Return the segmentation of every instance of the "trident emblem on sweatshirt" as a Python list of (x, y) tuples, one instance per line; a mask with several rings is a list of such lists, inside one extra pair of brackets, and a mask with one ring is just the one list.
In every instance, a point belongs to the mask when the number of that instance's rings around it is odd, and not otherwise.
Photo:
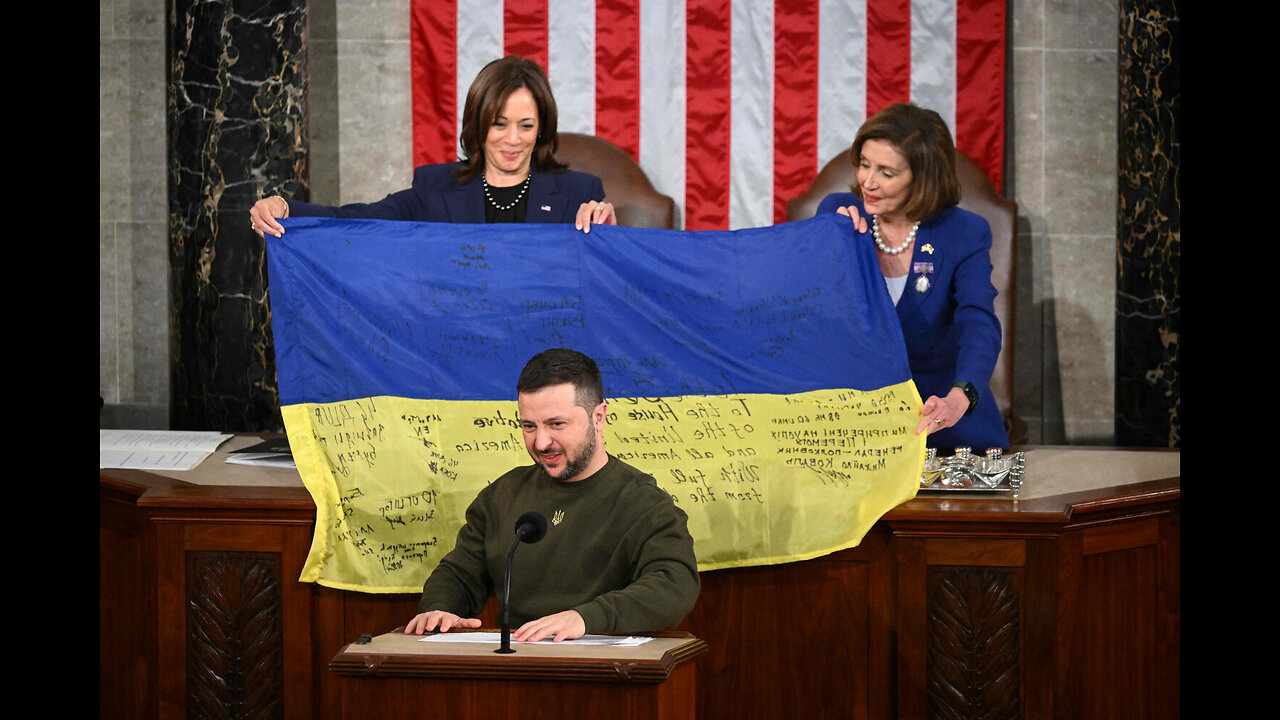
[(561, 523), (564, 517), (564, 512), (562, 509), (557, 511), (553, 514), (552, 523), (553, 525), (557, 525)]

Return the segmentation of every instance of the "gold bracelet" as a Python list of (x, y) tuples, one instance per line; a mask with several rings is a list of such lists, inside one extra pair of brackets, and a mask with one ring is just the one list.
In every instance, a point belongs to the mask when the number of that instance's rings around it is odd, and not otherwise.
[(281, 196), (276, 196), (284, 202), (285, 206), (285, 210), (283, 216), (282, 214), (282, 219), (289, 217), (289, 206), (287, 201)]

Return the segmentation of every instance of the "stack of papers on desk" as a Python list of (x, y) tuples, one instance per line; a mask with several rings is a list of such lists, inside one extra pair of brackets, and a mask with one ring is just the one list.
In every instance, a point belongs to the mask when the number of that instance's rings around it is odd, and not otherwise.
[(126, 468), (130, 469), (184, 471), (194, 468), (232, 434), (204, 431), (117, 430), (100, 430), (100, 468)]
[(228, 453), (225, 459), (226, 463), (269, 467), (296, 468), (287, 437), (279, 437)]
[[(637, 646), (650, 641), (652, 637), (642, 636), (616, 636), (587, 634), (578, 638), (557, 643), (551, 638), (544, 639), (532, 644), (546, 644), (562, 646), (577, 645), (622, 646)], [(441, 633), (423, 636), (419, 641), (426, 642), (459, 642), (501, 644), (501, 632), (463, 632), (461, 633)], [(512, 643), (516, 644), (531, 644), (529, 643)]]

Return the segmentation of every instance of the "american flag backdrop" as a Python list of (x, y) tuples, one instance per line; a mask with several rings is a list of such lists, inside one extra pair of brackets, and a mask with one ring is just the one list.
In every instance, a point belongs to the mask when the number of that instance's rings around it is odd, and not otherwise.
[(938, 111), (951, 127), (958, 147), (982, 166), (999, 190), (1004, 158), (1006, 0), (411, 0), (414, 165), (456, 160), (462, 104), (471, 81), (487, 62), (505, 55), (527, 56), (546, 68), (559, 110), (559, 131), (598, 135), (625, 149), (639, 163), (659, 191), (676, 199), (678, 225), (688, 230), (753, 228), (785, 220), (785, 201), (803, 191), (826, 162), (848, 147), (865, 118), (894, 102), (909, 101)]

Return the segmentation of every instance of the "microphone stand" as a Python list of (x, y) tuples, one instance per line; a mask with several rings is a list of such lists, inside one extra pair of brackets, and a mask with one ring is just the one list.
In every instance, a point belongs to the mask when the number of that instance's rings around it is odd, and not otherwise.
[(510, 637), (511, 633), (509, 608), (512, 561), (516, 550), (523, 538), (523, 532), (517, 532), (516, 537), (509, 551), (506, 564), (501, 622), (501, 634), (500, 647), (493, 652), (500, 654), (509, 654), (517, 652), (510, 647)]
[(508, 654), (516, 652), (510, 646), (510, 610), (509, 605), (510, 597), (511, 573), (515, 551), (521, 542), (536, 543), (543, 538), (547, 530), (547, 524), (544, 516), (537, 512), (531, 511), (521, 516), (516, 522), (515, 537), (507, 557), (502, 605), (501, 622), (501, 640), (500, 647), (493, 652), (501, 654)]

